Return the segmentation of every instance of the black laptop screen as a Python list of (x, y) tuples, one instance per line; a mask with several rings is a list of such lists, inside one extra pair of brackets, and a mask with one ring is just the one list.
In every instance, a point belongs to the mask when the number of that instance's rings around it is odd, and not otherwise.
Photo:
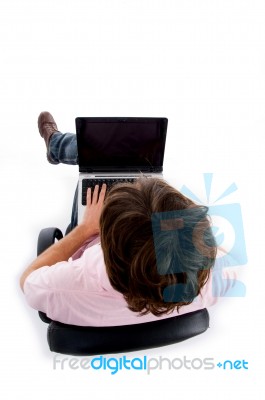
[(87, 171), (114, 170), (157, 171), (162, 170), (166, 136), (167, 122), (167, 118), (76, 118), (77, 139), (78, 147), (79, 166), (81, 172)]

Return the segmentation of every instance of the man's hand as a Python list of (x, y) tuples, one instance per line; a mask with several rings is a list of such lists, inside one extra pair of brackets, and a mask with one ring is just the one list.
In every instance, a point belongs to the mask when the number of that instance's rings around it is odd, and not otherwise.
[(106, 192), (106, 185), (103, 186), (99, 194), (99, 187), (96, 185), (92, 198), (91, 197), (91, 189), (88, 189), (87, 196), (87, 205), (82, 223), (75, 228), (61, 240), (54, 244), (41, 254), (26, 268), (20, 279), (20, 285), (23, 290), (25, 280), (32, 272), (44, 266), (51, 266), (60, 261), (67, 261), (83, 244), (86, 240), (99, 232), (99, 220)]
[(91, 197), (91, 188), (88, 188), (87, 193), (87, 204), (83, 219), (81, 223), (90, 233), (97, 234), (99, 233), (99, 223), (101, 212), (102, 210), (107, 188), (106, 184), (103, 184), (101, 189), (99, 193), (99, 187), (97, 184), (94, 189), (93, 195)]

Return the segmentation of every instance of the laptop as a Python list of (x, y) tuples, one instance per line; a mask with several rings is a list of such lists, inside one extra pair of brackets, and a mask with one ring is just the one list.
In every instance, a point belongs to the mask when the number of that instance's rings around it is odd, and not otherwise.
[(82, 219), (86, 204), (86, 195), (88, 187), (94, 188), (97, 183), (100, 187), (103, 183), (107, 183), (107, 188), (118, 182), (133, 182), (141, 176), (154, 177), (158, 177), (162, 178), (164, 154), (165, 149), (167, 128), (168, 122), (167, 118), (101, 117), (76, 117), (76, 124), (77, 144), (79, 164), (78, 207), (78, 224)]

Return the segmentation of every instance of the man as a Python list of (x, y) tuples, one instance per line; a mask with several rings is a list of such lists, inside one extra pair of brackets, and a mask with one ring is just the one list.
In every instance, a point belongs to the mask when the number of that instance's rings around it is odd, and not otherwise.
[[(92, 195), (90, 188), (87, 193), (87, 205), (83, 221), (61, 240), (48, 249), (29, 265), (21, 276), (20, 285), (30, 306), (46, 313), (49, 318), (64, 323), (85, 326), (102, 326), (123, 325), (147, 322), (170, 317), (200, 309), (215, 303), (212, 293), (211, 282), (211, 270), (214, 265), (217, 250), (207, 214), (207, 207), (197, 205), (161, 179), (142, 178), (133, 183), (115, 185), (106, 196), (106, 184), (100, 189), (97, 185)], [(54, 164), (61, 162), (74, 165), (78, 162), (75, 135), (60, 133), (51, 114), (44, 112), (39, 115), (38, 125), (40, 133), (46, 144), (48, 161)], [(159, 218), (167, 212), (168, 219)]]

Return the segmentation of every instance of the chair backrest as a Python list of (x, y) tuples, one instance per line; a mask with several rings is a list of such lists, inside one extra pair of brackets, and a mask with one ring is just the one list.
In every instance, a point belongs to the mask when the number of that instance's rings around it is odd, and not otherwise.
[[(152, 322), (121, 326), (107, 327), (80, 327), (61, 323), (47, 319), (46, 322), (49, 322), (47, 338), (50, 350), (54, 352), (71, 355), (93, 355), (117, 353), (134, 351), (163, 346), (180, 342), (205, 332), (209, 326), (209, 314), (207, 309), (204, 309), (178, 316)], [(42, 321), (46, 318), (42, 316)]]

